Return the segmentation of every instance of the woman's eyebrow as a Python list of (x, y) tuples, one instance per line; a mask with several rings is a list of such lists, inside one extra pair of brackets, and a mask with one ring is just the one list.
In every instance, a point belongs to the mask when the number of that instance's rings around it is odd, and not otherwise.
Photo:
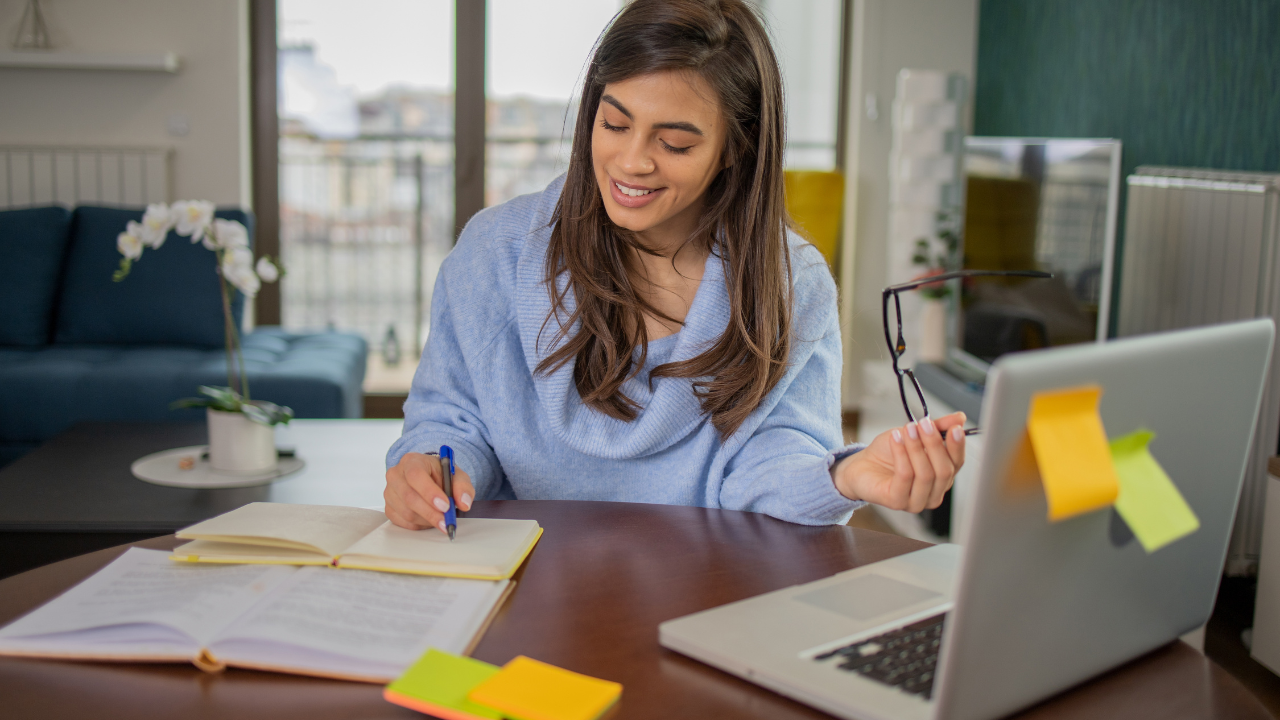
[[(691, 123), (682, 121), (676, 122), (666, 122), (653, 124), (655, 129), (670, 129), (688, 132), (702, 137), (704, 134), (697, 126)], [(601, 102), (606, 102), (612, 105), (629, 119), (635, 120), (632, 114), (620, 101), (610, 95), (606, 94), (601, 97)]]

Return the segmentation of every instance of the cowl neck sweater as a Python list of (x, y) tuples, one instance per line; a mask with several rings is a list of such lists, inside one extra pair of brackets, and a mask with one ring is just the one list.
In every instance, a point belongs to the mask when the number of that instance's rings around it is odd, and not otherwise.
[[(615, 419), (583, 404), (574, 382), (575, 362), (571, 360), (549, 375), (537, 373), (537, 366), (559, 346), (553, 343), (559, 329), (556, 318), (547, 323), (552, 306), (544, 275), (550, 228), (538, 232), (538, 242), (531, 242), (518, 261), (516, 281), (516, 313), (521, 343), (537, 395), (550, 429), (561, 442), (585, 455), (614, 460), (626, 460), (665, 451), (695, 430), (706, 418), (693, 391), (693, 380), (686, 378), (659, 377), (649, 383), (649, 373), (659, 364), (690, 359), (701, 353), (723, 334), (730, 314), (721, 261), (714, 252), (708, 255), (700, 285), (679, 332), (650, 342), (643, 370), (624, 384), (623, 392), (641, 406), (633, 421)], [(566, 309), (571, 314), (574, 307), (571, 294), (567, 296)], [(568, 337), (578, 332), (577, 324), (569, 328)], [(639, 361), (638, 351), (632, 361)]]
[[(833, 462), (861, 446), (841, 447), (839, 392), (841, 351), (833, 281), (819, 252), (796, 236), (788, 238), (793, 265), (795, 337), (787, 374), (732, 436), (722, 439), (695, 396), (691, 378), (648, 377), (654, 366), (698, 356), (724, 332), (731, 315), (723, 264), (716, 252), (709, 253), (700, 284), (680, 332), (648, 342), (644, 366), (622, 388), (641, 407), (632, 422), (612, 418), (584, 404), (575, 385), (573, 360), (550, 373), (538, 373), (537, 365), (553, 352), (561, 318), (553, 318), (545, 271), (553, 211), (565, 179), (561, 176), (541, 193), (520, 197), (473, 217), (442, 266), (433, 289), (429, 337), (407, 403), (404, 433), (387, 454), (389, 468), (407, 452), (430, 452), (448, 444), (475, 485), (478, 499), (586, 499), (694, 505), (764, 512), (786, 520), (810, 524), (842, 523), (858, 505), (837, 493), (828, 470)], [(570, 291), (565, 304), (571, 313), (574, 300)]]

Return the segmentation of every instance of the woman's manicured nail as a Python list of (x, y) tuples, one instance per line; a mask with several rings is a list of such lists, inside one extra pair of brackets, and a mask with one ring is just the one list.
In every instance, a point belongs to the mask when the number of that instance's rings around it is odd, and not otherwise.
[(891, 433), (894, 441), (900, 444), (904, 441), (903, 440), (900, 430), (894, 428)]
[(442, 520), (437, 524), (437, 528), (443, 533), (447, 533), (447, 529), (444, 521)]
[(952, 428), (951, 433), (952, 440), (956, 442), (961, 442), (964, 438), (964, 434), (962, 429), (958, 426)]
[(463, 510), (469, 510), (473, 500), (472, 496), (468, 493), (464, 493), (461, 497), (461, 505)]
[(442, 512), (447, 512), (449, 509), (449, 503), (445, 499), (440, 497), (436, 497), (433, 502), (436, 508)]
[(932, 422), (930, 418), (927, 416), (920, 421), (920, 425), (926, 433), (930, 434), (934, 434), (936, 431)]
[(906, 425), (908, 435), (913, 439), (918, 439), (919, 435), (917, 425), (915, 422), (911, 422)]

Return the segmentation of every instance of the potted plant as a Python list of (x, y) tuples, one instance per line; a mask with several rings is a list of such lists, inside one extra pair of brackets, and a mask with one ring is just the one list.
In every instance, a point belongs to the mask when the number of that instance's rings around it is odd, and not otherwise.
[(226, 387), (200, 386), (199, 397), (180, 399), (172, 407), (206, 407), (209, 431), (209, 463), (214, 471), (227, 474), (256, 474), (276, 468), (277, 456), (274, 439), (274, 426), (292, 420), (293, 410), (267, 401), (251, 399), (240, 338), (231, 310), (232, 293), (237, 289), (248, 298), (254, 297), (263, 282), (274, 282), (281, 276), (281, 267), (276, 261), (266, 256), (259, 258), (255, 264), (246, 229), (240, 222), (214, 218), (214, 203), (202, 201), (180, 201), (171, 205), (153, 204), (148, 206), (141, 221), (130, 221), (116, 240), (122, 259), (112, 278), (118, 282), (125, 279), (146, 248), (160, 249), (172, 229), (178, 236), (188, 237), (215, 253), (223, 311), (228, 381)]
[[(947, 352), (946, 321), (947, 304), (954, 290), (946, 281), (922, 286), (919, 290), (922, 300), (918, 324), (920, 336), (917, 357), (922, 362), (940, 363), (945, 361)], [(921, 267), (925, 270), (916, 280), (957, 269), (961, 234), (961, 216), (957, 209), (939, 211), (936, 216), (936, 239), (918, 238), (912, 258), (912, 264)]]

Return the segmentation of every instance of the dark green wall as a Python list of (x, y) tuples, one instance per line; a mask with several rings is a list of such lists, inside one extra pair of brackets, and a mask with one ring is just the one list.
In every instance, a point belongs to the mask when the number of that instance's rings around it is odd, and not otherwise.
[[(1250, 171), (1280, 171), (1280, 0), (980, 0), (973, 134), (990, 136), (1115, 137), (1123, 141), (1123, 177), (1144, 164)], [(1123, 219), (1121, 215), (1117, 246), (1122, 249)]]
[(1125, 174), (1141, 163), (1254, 171), (1280, 171), (1280, 0), (981, 0), (980, 9), (974, 128), (977, 135), (1080, 137), (1117, 137), (1123, 141)]

